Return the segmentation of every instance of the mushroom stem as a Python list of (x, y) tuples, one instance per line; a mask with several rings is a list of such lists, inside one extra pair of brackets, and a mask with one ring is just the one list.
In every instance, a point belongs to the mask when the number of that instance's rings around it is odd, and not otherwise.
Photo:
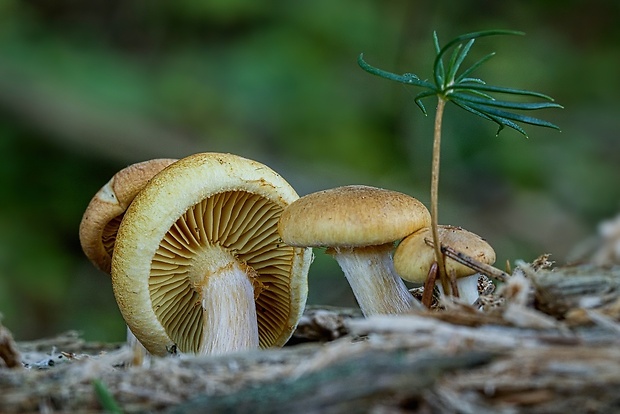
[[(479, 274), (477, 273), (470, 276), (460, 278), (456, 280), (456, 284), (458, 288), (459, 298), (464, 302), (469, 304), (473, 304), (477, 300), (479, 296), (478, 287), (478, 282)], [(443, 288), (441, 284), (437, 284), (438, 289), (441, 294), (445, 294)]]
[(422, 309), (421, 305), (411, 294), (400, 277), (394, 271), (392, 258), (390, 253), (393, 247), (391, 243), (378, 246), (351, 248), (327, 248), (327, 253), (332, 255), (336, 259), (345, 275), (363, 314), (367, 316), (378, 314), (395, 314), (404, 313), (414, 309)]
[(259, 340), (257, 316), (254, 298), (254, 288), (250, 276), (235, 262), (221, 269), (215, 274), (210, 275), (203, 288), (202, 304), (204, 315), (204, 322), (201, 341), (200, 354), (218, 354), (258, 348)]
[(127, 326), (127, 343), (130, 348), (132, 353), (131, 366), (139, 367), (147, 365), (150, 359), (150, 355), (144, 346), (140, 343), (131, 330)]

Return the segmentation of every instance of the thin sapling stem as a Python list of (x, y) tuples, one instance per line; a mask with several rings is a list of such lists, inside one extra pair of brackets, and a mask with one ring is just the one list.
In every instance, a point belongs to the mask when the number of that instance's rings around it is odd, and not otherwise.
[(441, 134), (442, 120), (446, 101), (441, 97), (439, 97), (436, 109), (434, 129), (434, 134), (432, 156), (431, 191), (430, 197), (431, 201), (430, 211), (431, 215), (431, 229), (433, 240), (433, 247), (435, 251), (436, 263), (437, 261), (439, 279), (444, 291), (448, 295), (450, 292), (445, 267), (444, 257), (441, 251), (441, 244), (439, 239), (438, 226), (438, 206), (439, 184), (440, 165), (441, 143)]

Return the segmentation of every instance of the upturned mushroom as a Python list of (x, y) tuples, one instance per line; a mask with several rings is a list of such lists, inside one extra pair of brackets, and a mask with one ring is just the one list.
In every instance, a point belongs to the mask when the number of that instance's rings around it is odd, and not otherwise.
[(279, 233), (283, 241), (289, 245), (303, 247), (327, 247), (326, 252), (335, 258), (343, 271), (364, 315), (403, 313), (422, 306), (410, 293), (401, 279), (394, 271), (391, 254), (394, 248), (394, 242), (430, 224), (430, 214), (423, 204), (415, 198), (396, 191), (361, 185), (350, 185), (321, 191), (303, 196), (285, 209), (278, 224)]
[(298, 195), (282, 177), (263, 164), (230, 154), (200, 153), (181, 159), (155, 176), (136, 197), (126, 212), (118, 231), (112, 262), (113, 291), (124, 319), (137, 338), (151, 354), (162, 355), (175, 352), (197, 354), (223, 353), (261, 347), (282, 346), (291, 335), (303, 311), (307, 295), (307, 274), (311, 259), (311, 249), (296, 248), (282, 243), (277, 232), (278, 219), (286, 206), (297, 199)]
[(117, 172), (92, 198), (83, 215), (79, 228), (79, 237), (82, 248), (88, 259), (99, 269), (108, 274), (111, 272), (111, 259), (118, 228), (125, 212), (135, 197), (151, 178), (166, 167), (176, 161), (176, 159), (154, 159), (130, 165)]
[[(435, 261), (435, 253), (433, 248), (427, 244), (426, 240), (432, 240), (431, 229), (427, 227), (417, 231), (403, 239), (396, 249), (393, 258), (396, 272), (404, 279), (414, 283), (423, 284), (428, 276), (429, 270)], [(445, 225), (439, 225), (438, 230), (442, 246), (447, 246), (470, 257), (479, 262), (491, 265), (495, 262), (495, 253), (492, 247), (481, 237), (460, 227)], [(479, 274), (474, 270), (450, 258), (445, 259), (446, 274), (455, 276), (459, 298), (468, 303), (474, 303), (479, 296), (478, 289), (478, 282)], [(442, 284), (437, 284), (438, 289), (443, 293)]]

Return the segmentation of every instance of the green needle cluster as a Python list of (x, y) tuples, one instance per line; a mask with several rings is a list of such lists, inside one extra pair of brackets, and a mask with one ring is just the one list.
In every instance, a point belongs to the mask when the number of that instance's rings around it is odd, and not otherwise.
[[(376, 68), (368, 64), (363, 58), (363, 53), (359, 56), (358, 63), (362, 69), (372, 74), (391, 80), (406, 84), (420, 87), (425, 89), (414, 98), (416, 103), (426, 116), (427, 112), (421, 100), (434, 95), (443, 100), (452, 102), (463, 109), (487, 120), (495, 122), (499, 127), (497, 134), (505, 127), (510, 127), (527, 137), (525, 130), (516, 123), (522, 123), (551, 128), (560, 129), (556, 125), (541, 119), (513, 112), (515, 110), (522, 111), (535, 110), (547, 108), (562, 108), (562, 106), (554, 102), (553, 98), (541, 93), (526, 90), (488, 85), (483, 80), (470, 76), (476, 69), (493, 57), (495, 53), (488, 54), (478, 60), (468, 68), (459, 73), (460, 68), (477, 38), (496, 35), (523, 35), (523, 32), (503, 30), (491, 30), (475, 32), (459, 36), (440, 47), (436, 31), (434, 35), (434, 42), (436, 55), (433, 66), (433, 81), (422, 80), (416, 75), (408, 73), (399, 75)], [(514, 95), (541, 99), (543, 102), (515, 102), (497, 99), (490, 94)], [(446, 54), (453, 48), (449, 60), (445, 61)]]

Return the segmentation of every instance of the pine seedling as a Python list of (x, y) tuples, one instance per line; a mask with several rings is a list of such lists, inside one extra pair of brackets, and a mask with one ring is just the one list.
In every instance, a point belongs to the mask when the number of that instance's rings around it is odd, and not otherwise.
[[(527, 133), (520, 124), (527, 124), (559, 130), (558, 126), (544, 120), (520, 113), (529, 111), (550, 108), (563, 108), (550, 97), (541, 93), (520, 89), (488, 85), (484, 80), (472, 76), (473, 72), (493, 57), (495, 53), (488, 54), (479, 59), (466, 69), (461, 70), (462, 65), (476, 40), (483, 37), (498, 35), (523, 35), (523, 32), (504, 30), (491, 30), (470, 33), (455, 37), (441, 48), (436, 31), (433, 36), (436, 55), (433, 65), (432, 80), (423, 80), (419, 77), (410, 73), (399, 75), (368, 65), (361, 53), (357, 61), (361, 68), (370, 73), (387, 79), (424, 89), (415, 96), (414, 102), (426, 116), (427, 112), (422, 100), (436, 95), (437, 101), (435, 116), (431, 179), (431, 226), (434, 250), (441, 282), (445, 293), (450, 291), (445, 271), (445, 266), (438, 234), (438, 196), (440, 161), (441, 130), (445, 103), (450, 102), (463, 109), (486, 120), (496, 123), (498, 127), (497, 134), (506, 127), (512, 128), (527, 138)], [(495, 95), (524, 97), (535, 102), (518, 102), (496, 98)]]

